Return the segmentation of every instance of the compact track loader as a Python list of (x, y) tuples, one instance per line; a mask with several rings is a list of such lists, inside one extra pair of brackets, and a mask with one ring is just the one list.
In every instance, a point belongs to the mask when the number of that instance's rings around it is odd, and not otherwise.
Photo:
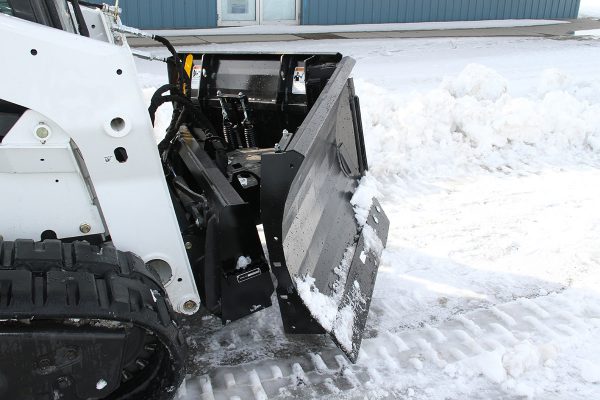
[[(359, 105), (350, 76), (354, 61), (337, 54), (282, 54), (178, 53), (164, 37), (149, 35), (169, 48), (171, 56), (164, 60), (170, 81), (156, 91), (147, 110), (125, 34), (146, 34), (120, 25), (118, 8), (69, 0), (0, 0), (0, 297), (0, 400), (172, 399), (185, 375), (186, 341), (180, 329), (179, 317), (194, 314), (202, 307), (227, 324), (269, 307), (276, 296), (286, 333), (329, 334), (352, 362), (358, 354), (381, 254), (386, 240), (389, 221), (374, 198), (366, 224), (358, 224), (350, 199), (367, 167)], [(157, 147), (152, 127), (156, 110), (166, 102), (173, 104), (172, 122)]]

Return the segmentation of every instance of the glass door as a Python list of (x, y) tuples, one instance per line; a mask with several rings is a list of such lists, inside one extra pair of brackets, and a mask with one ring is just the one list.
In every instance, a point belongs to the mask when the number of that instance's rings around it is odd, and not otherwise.
[(298, 24), (298, 0), (260, 0), (261, 4), (261, 24)]
[(252, 25), (258, 24), (257, 0), (220, 0), (219, 26), (229, 26)]
[(297, 25), (299, 22), (299, 12), (300, 0), (218, 0), (218, 7), (219, 11), (218, 22), (218, 26), (238, 26), (263, 24), (266, 25), (280, 24)]

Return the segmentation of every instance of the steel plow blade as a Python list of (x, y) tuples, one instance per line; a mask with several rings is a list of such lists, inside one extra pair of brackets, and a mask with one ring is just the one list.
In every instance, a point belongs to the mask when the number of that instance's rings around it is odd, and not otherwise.
[(357, 358), (367, 317), (381, 255), (387, 240), (389, 222), (379, 203), (374, 198), (366, 224), (360, 227), (350, 201), (367, 166), (359, 104), (350, 75), (354, 61), (345, 57), (340, 62), (298, 131), (282, 138), (278, 151), (262, 155), (261, 212), (272, 270), (278, 281), (277, 295), (286, 332), (307, 334), (328, 333), (352, 362)]

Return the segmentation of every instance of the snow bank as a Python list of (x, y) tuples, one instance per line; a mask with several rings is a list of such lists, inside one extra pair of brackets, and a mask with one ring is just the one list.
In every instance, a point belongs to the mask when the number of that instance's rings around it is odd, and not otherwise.
[(400, 178), (404, 180), (424, 181), (429, 178), (448, 177), (481, 171), (493, 171), (508, 172), (558, 158), (595, 159), (600, 148), (600, 81), (580, 81), (557, 69), (545, 70), (539, 77), (536, 91), (521, 97), (511, 95), (510, 86), (506, 79), (493, 70), (481, 65), (471, 64), (456, 76), (445, 78), (438, 88), (425, 92), (416, 93), (407, 100), (382, 87), (362, 81), (358, 81), (358, 94), (370, 100), (362, 103), (370, 172), (359, 191), (386, 193), (387, 178)]
[(579, 13), (579, 17), (600, 17), (600, 0), (581, 0)]

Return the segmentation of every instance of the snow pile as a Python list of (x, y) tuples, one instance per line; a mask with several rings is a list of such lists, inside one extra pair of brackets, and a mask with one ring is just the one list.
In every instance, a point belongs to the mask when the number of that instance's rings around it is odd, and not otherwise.
[(590, 17), (595, 17), (600, 18), (600, 0), (581, 0), (579, 12), (579, 18)]
[(457, 176), (484, 171), (512, 171), (516, 169), (529, 169), (532, 163), (540, 165), (549, 160), (554, 161), (558, 158), (597, 159), (597, 152), (600, 148), (600, 81), (576, 81), (567, 74), (556, 70), (545, 71), (539, 78), (538, 90), (527, 97), (512, 97), (507, 80), (491, 69), (480, 65), (469, 65), (458, 76), (446, 78), (438, 88), (427, 92), (417, 93), (407, 101), (384, 88), (360, 81), (358, 93), (372, 101), (362, 102), (370, 172), (380, 182), (377, 186), (370, 177), (364, 183), (369, 191), (384, 191), (382, 181), (392, 176), (415, 181), (433, 178)]
[(453, 97), (457, 98), (469, 96), (473, 97), (479, 101), (496, 101), (507, 92), (508, 84), (507, 80), (495, 71), (482, 65), (474, 64), (470, 64), (456, 77), (452, 79), (446, 79), (441, 86), (450, 93)]
[(583, 360), (583, 358), (580, 362), (581, 375), (584, 380), (589, 383), (600, 383), (600, 365), (596, 362), (592, 362), (588, 360)]

